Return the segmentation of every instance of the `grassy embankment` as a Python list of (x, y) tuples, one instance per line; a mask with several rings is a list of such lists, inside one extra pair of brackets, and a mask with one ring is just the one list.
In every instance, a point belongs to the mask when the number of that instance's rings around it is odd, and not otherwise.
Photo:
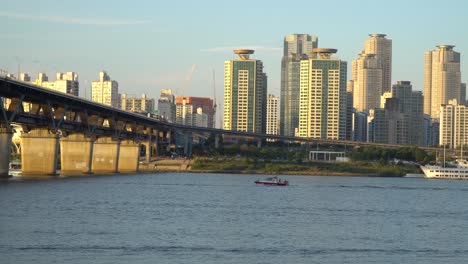
[(420, 173), (419, 166), (411, 165), (398, 164), (400, 165), (381, 164), (377, 162), (372, 162), (358, 161), (339, 163), (317, 162), (302, 162), (280, 161), (265, 161), (253, 158), (237, 157), (214, 157), (210, 158), (204, 157), (200, 157), (193, 160), (191, 166), (191, 171), (196, 172), (238, 173), (259, 174), (279, 174), (302, 175), (315, 175), (320, 176), (331, 175), (338, 176), (342, 175), (353, 176), (358, 176), (360, 175), (371, 176), (401, 177), (409, 173)]

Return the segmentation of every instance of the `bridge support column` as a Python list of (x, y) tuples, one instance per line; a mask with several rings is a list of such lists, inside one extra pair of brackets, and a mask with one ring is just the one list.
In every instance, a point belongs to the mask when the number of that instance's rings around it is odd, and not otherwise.
[(154, 150), (156, 155), (159, 155), (159, 151), (160, 149), (159, 145), (160, 139), (160, 132), (161, 131), (157, 130), (155, 132), (155, 148)]
[(110, 137), (102, 137), (95, 140), (93, 149), (92, 162), (92, 173), (114, 173), (118, 172), (119, 150), (120, 141), (116, 140), (115, 141)]
[(94, 141), (92, 138), (86, 137), (82, 134), (73, 134), (66, 137), (62, 137), (60, 141), (61, 153), (61, 174), (88, 174), (92, 173), (91, 168), (93, 153)]
[(215, 144), (215, 149), (218, 149), (219, 147), (219, 137), (222, 135), (215, 134), (215, 138), (214, 141), (215, 139), (214, 146)]
[(56, 175), (57, 160), (59, 145), (59, 138), (57, 134), (52, 134), (46, 129), (40, 129), (33, 129), (30, 133), (21, 133), (21, 144), (22, 152), (21, 150), (22, 166), (22, 175), (28, 176), (29, 175)]
[(192, 155), (192, 133), (188, 132), (187, 131), (184, 135), (184, 155), (187, 157), (191, 157)]
[(6, 127), (0, 126), (0, 178), (8, 178), (9, 176), (9, 167), (11, 150), (11, 146), (13, 133), (10, 129)]
[(262, 139), (258, 139), (257, 144), (257, 148), (261, 148), (262, 146)]
[(131, 140), (127, 140), (125, 141), (121, 141), (120, 146), (120, 150), (118, 166), (118, 171), (121, 172), (138, 172), (139, 168), (140, 143), (135, 143), (135, 142)]

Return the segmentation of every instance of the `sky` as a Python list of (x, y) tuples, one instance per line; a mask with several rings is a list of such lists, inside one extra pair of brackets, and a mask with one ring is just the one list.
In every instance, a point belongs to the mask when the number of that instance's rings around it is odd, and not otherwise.
[(455, 50), (461, 53), (462, 82), (468, 82), (468, 64), (464, 56), (468, 53), (468, 0), (456, 0), (444, 2), (429, 0), (354, 0), (254, 1), (240, 0), (232, 1), (212, 0), (186, 1), (138, 0), (129, 1), (119, 0), (82, 0), (78, 1), (60, 0), (0, 0), (0, 68), (16, 75), (19, 69), (36, 79), (38, 72), (44, 72), (54, 81), (56, 72), (78, 72), (80, 84), (80, 95), (90, 98), (92, 81), (98, 79), (100, 70), (104, 70), (119, 83), (119, 92), (139, 96), (143, 93), (158, 99), (161, 89), (172, 89), (177, 95), (213, 97), (215, 92), (218, 104), (222, 106), (224, 61), (236, 58), (233, 48), (251, 48), (256, 51), (250, 58), (262, 60), (268, 77), (268, 93), (280, 96), (280, 70), (284, 35), (296, 33), (318, 35), (319, 47), (338, 48), (337, 57), (348, 62), (348, 80), (352, 60), (356, 59), (370, 33), (383, 33), (393, 42), (393, 58), (392, 83), (401, 80), (411, 81), (415, 90), (423, 90), (424, 52), (435, 49), (440, 44), (456, 45)]

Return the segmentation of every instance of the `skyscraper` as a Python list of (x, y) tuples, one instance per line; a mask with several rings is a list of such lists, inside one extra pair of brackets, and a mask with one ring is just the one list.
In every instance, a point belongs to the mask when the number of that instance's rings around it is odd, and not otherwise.
[(359, 55), (359, 59), (353, 60), (352, 65), (353, 103), (353, 107), (360, 112), (379, 107), (380, 103), (380, 97), (383, 92), (383, 87), (382, 83), (383, 79), (383, 72), (381, 60), (379, 60), (376, 54), (368, 54), (363, 51)]
[(344, 140), (346, 137), (346, 110), (347, 106), (346, 101), (346, 85), (347, 63), (344, 61), (330, 57), (338, 50), (325, 48), (315, 48), (313, 58), (301, 61), (300, 88), (299, 132), (299, 137), (308, 137), (326, 139)]
[(279, 99), (278, 97), (271, 94), (268, 95), (267, 104), (266, 125), (266, 134), (277, 135), (278, 133), (278, 128), (277, 130), (278, 124), (278, 103)]
[(109, 75), (104, 71), (100, 71), (100, 79), (92, 82), (92, 101), (93, 101), (114, 107), (118, 108), (120, 104), (120, 98), (118, 92), (118, 84), (116, 80), (111, 80)]
[(448, 103), (449, 100), (455, 99), (460, 102), (461, 77), (460, 66), (460, 53), (453, 50), (454, 46), (450, 45), (439, 45), (436, 50), (425, 52), (424, 79), (424, 113), (429, 115), (433, 118), (439, 118), (440, 106)]
[(264, 133), (266, 125), (266, 99), (267, 91), (266, 82), (267, 80), (266, 75), (263, 71), (263, 61), (250, 59), (249, 55), (254, 53), (254, 50), (244, 49), (237, 49), (233, 52), (239, 55), (239, 59), (225, 61), (224, 82), (224, 113), (223, 128), (227, 130), (233, 130), (258, 133)]
[(365, 41), (365, 45), (364, 54), (374, 54), (379, 61), (381, 65), (382, 73), (382, 93), (391, 90), (392, 76), (392, 39), (387, 39), (385, 34), (368, 34), (371, 38)]
[(300, 82), (300, 60), (309, 58), (312, 54), (312, 49), (318, 47), (318, 39), (315, 35), (301, 34), (293, 34), (285, 36), (284, 40), (283, 55), (281, 65), (281, 82), (280, 125), (280, 134), (287, 136), (294, 136), (299, 124), (299, 104)]
[(175, 102), (175, 97), (172, 93), (172, 89), (162, 89), (161, 92), (160, 97), (158, 100), (158, 112), (161, 117), (171, 123), (175, 122), (176, 111)]

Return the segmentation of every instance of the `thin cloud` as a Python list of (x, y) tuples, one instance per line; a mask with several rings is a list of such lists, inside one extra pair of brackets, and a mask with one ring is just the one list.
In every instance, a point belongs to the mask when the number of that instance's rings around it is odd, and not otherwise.
[(222, 53), (227, 52), (231, 52), (235, 49), (243, 48), (248, 49), (252, 49), (256, 51), (263, 52), (281, 52), (282, 50), (282, 48), (278, 47), (270, 47), (256, 46), (252, 46), (246, 45), (248, 46), (227, 47), (217, 47), (205, 49), (203, 49), (200, 51), (207, 52)]
[(93, 19), (72, 17), (58, 16), (46, 16), (34, 15), (15, 13), (0, 11), (0, 17), (6, 17), (10, 18), (27, 20), (36, 21), (42, 21), (46, 22), (68, 24), (85, 25), (108, 26), (134, 25), (143, 24), (148, 23), (148, 21), (140, 20), (111, 19)]

